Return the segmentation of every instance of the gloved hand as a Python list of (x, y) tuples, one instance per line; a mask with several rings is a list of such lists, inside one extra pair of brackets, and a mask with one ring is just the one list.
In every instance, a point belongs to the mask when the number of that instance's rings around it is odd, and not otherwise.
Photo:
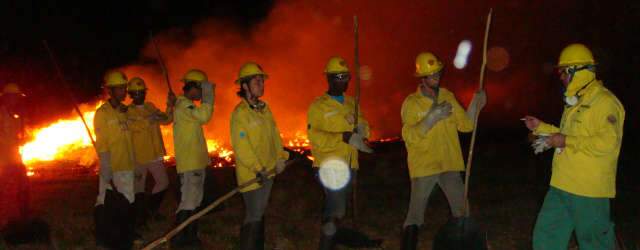
[(354, 131), (355, 133), (364, 134), (366, 128), (365, 124), (359, 123), (355, 131)]
[(207, 82), (203, 82), (201, 83), (202, 93), (202, 102), (204, 103), (213, 104), (214, 100), (214, 96), (215, 94), (214, 92), (215, 88), (215, 84)]
[(421, 122), (420, 126), (421, 125), (423, 133), (427, 133), (436, 123), (448, 117), (452, 114), (452, 106), (449, 102), (444, 102), (439, 104), (433, 105), (425, 117)]
[(534, 140), (531, 146), (533, 148), (534, 152), (534, 154), (538, 154), (543, 152), (547, 150), (553, 148), (547, 142), (547, 140), (549, 136), (547, 135), (539, 135), (537, 139)]
[(486, 94), (484, 90), (478, 90), (474, 95), (472, 99), (466, 112), (468, 117), (471, 119), (475, 119), (475, 117), (483, 108), (486, 104), (487, 100)]
[(279, 174), (283, 172), (285, 170), (286, 166), (286, 161), (282, 159), (280, 159), (276, 161), (276, 173)]
[(351, 133), (351, 135), (348, 141), (348, 144), (360, 151), (368, 153), (373, 153), (373, 150), (366, 144), (364, 139), (362, 135), (358, 133)]
[(268, 179), (267, 172), (265, 170), (261, 170), (256, 173), (256, 178), (258, 179), (258, 183), (261, 185), (263, 185)]

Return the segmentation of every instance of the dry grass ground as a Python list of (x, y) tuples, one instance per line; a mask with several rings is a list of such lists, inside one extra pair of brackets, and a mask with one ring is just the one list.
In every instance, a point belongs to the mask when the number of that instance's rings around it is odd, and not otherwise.
[[(471, 186), (472, 215), (487, 230), (490, 247), (494, 250), (530, 249), (531, 232), (538, 210), (547, 187), (549, 175), (550, 155), (536, 157), (526, 148), (526, 144), (504, 145), (498, 143), (484, 146), (478, 151)], [(384, 249), (400, 249), (401, 226), (406, 212), (409, 195), (409, 187), (403, 145), (396, 143), (378, 145), (376, 155), (361, 157), (362, 167), (359, 177), (359, 216), (356, 222), (357, 228), (374, 238), (384, 238)], [(39, 245), (24, 245), (14, 249), (96, 249), (93, 234), (92, 215), (96, 189), (96, 176), (87, 175), (74, 178), (32, 179), (32, 206), (38, 214), (48, 222), (52, 229), (52, 242), (51, 246)], [(322, 193), (307, 163), (293, 166), (277, 179), (266, 216), (268, 249), (316, 249), (318, 240)], [(243, 213), (241, 197), (235, 196), (227, 202), (224, 210), (208, 215), (201, 220), (200, 235), (206, 249), (236, 249)], [(619, 188), (618, 198), (612, 203), (617, 227), (628, 239), (640, 240), (640, 207), (637, 200), (638, 184)], [(445, 196), (437, 189), (432, 196), (426, 214), (426, 226), (420, 235), (420, 249), (431, 249), (430, 244), (438, 228), (446, 222), (449, 212)], [(170, 193), (164, 202), (160, 212), (168, 218), (150, 223), (149, 229), (143, 232), (144, 239), (150, 241), (160, 236), (171, 227), (176, 203), (174, 194)], [(232, 189), (235, 182), (232, 168), (215, 169), (218, 191), (222, 193)], [(175, 189), (175, 182), (170, 187)], [(577, 249), (574, 242), (572, 249)]]

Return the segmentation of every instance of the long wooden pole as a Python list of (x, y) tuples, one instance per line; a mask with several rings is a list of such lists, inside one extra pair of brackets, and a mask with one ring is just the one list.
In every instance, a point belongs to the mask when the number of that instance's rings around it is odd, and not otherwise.
[[(354, 131), (358, 128), (359, 122), (360, 103), (361, 89), (360, 67), (359, 54), (359, 30), (358, 17), (354, 15), (354, 59), (355, 91), (354, 119)], [(357, 189), (357, 175), (354, 175), (352, 181), (352, 213), (354, 221), (357, 217)], [(358, 133), (362, 133), (362, 131), (358, 131)], [(351, 164), (351, 160), (349, 164)]]
[(154, 47), (156, 53), (157, 59), (158, 60), (166, 82), (169, 92), (170, 93), (174, 93), (173, 92), (170, 81), (169, 74), (163, 59), (162, 54), (161, 54), (158, 46), (153, 36), (153, 34), (151, 31), (149, 32), (150, 40)]
[[(143, 248), (143, 250), (150, 250), (155, 248), (168, 241), (191, 223), (196, 220), (203, 216), (212, 210), (216, 207), (230, 198), (236, 194), (242, 189), (259, 182), (260, 180), (259, 178), (255, 178), (251, 180), (240, 185), (226, 194), (217, 199), (211, 204), (197, 213), (188, 218), (187, 220), (177, 226), (167, 233), (162, 237), (152, 242)], [(273, 178), (276, 174), (276, 168), (270, 170), (266, 173), (269, 178)], [(295, 161), (287, 162), (287, 166), (292, 165)]]
[[(465, 179), (464, 200), (465, 202), (463, 210), (463, 215), (467, 215), (469, 207), (468, 196), (470, 177), (471, 170), (475, 143), (476, 139), (478, 123), (480, 110), (478, 110), (474, 116), (473, 124), (474, 124), (469, 150), (466, 167), (465, 174)], [(492, 9), (490, 9), (487, 17), (484, 35), (483, 52), (482, 65), (481, 65), (479, 81), (479, 90), (484, 90), (484, 83), (485, 73), (487, 58), (487, 46), (489, 33), (492, 17)]]
[(80, 109), (68, 83), (65, 78), (55, 58), (53, 53), (48, 44), (46, 40), (43, 41), (44, 46), (48, 53), (48, 54), (60, 80), (67, 91), (66, 91), (70, 98), (76, 112), (82, 121), (94, 148), (96, 147), (96, 144), (90, 129)]

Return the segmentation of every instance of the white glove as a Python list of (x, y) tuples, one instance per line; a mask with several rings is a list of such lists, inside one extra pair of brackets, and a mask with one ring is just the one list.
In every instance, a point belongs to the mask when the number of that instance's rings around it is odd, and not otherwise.
[(349, 142), (348, 144), (352, 146), (358, 150), (364, 152), (369, 153), (373, 153), (373, 151), (369, 146), (364, 143), (364, 139), (363, 136), (358, 133), (352, 133), (351, 137), (349, 138)]
[(537, 139), (534, 140), (531, 146), (533, 148), (534, 152), (534, 154), (538, 154), (543, 152), (547, 150), (553, 148), (548, 144), (546, 143), (547, 139), (549, 136), (544, 135), (540, 135)]
[(355, 132), (360, 134), (364, 134), (366, 127), (366, 125), (362, 123), (359, 123)]
[(277, 160), (276, 165), (276, 170), (277, 174), (279, 174), (283, 172), (285, 170), (286, 166), (286, 161), (282, 159), (278, 159), (280, 160)]
[(487, 98), (486, 94), (484, 90), (478, 90), (474, 95), (472, 99), (466, 112), (468, 117), (473, 120), (479, 111), (480, 112), (486, 104), (487, 100)]
[(203, 82), (201, 83), (202, 93), (202, 102), (204, 103), (213, 104), (214, 100), (214, 91), (215, 85), (211, 83), (207, 82)]
[(425, 117), (421, 122), (420, 126), (421, 125), (423, 133), (427, 132), (438, 122), (448, 117), (452, 114), (452, 108), (451, 104), (447, 102), (444, 102), (436, 105), (433, 105)]

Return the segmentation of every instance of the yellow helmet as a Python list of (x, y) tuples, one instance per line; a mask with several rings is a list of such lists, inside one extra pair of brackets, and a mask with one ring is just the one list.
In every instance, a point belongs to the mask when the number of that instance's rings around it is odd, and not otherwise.
[(416, 68), (415, 77), (423, 77), (431, 75), (440, 72), (444, 67), (442, 62), (433, 54), (429, 52), (422, 52), (417, 56), (416, 61)]
[(326, 74), (333, 74), (348, 73), (350, 72), (346, 62), (343, 58), (338, 56), (333, 56), (335, 57), (331, 57), (326, 65), (324, 72)]
[(260, 65), (254, 62), (248, 62), (244, 64), (243, 64), (240, 69), (238, 74), (238, 78), (235, 82), (239, 84), (241, 80), (245, 78), (254, 76), (259, 75), (266, 77), (267, 75), (262, 69)]
[(197, 69), (191, 69), (185, 74), (182, 80), (184, 82), (190, 81), (199, 83), (208, 81), (208, 77), (207, 77), (206, 73), (201, 70)]
[(127, 90), (130, 91), (138, 91), (147, 90), (146, 85), (143, 79), (139, 77), (134, 77), (129, 81)]
[(123, 72), (119, 71), (112, 71), (107, 73), (104, 77), (104, 82), (105, 86), (110, 87), (114, 87), (124, 85), (126, 86), (128, 82), (126, 76)]
[(569, 45), (563, 49), (558, 60), (557, 66), (560, 67), (572, 66), (581, 65), (595, 65), (596, 63), (592, 54), (592, 53), (585, 45), (577, 43)]
[(9, 83), (4, 86), (4, 87), (1, 94), (0, 95), (11, 94), (16, 94), (21, 95), (23, 94), (19, 87), (16, 83)]

